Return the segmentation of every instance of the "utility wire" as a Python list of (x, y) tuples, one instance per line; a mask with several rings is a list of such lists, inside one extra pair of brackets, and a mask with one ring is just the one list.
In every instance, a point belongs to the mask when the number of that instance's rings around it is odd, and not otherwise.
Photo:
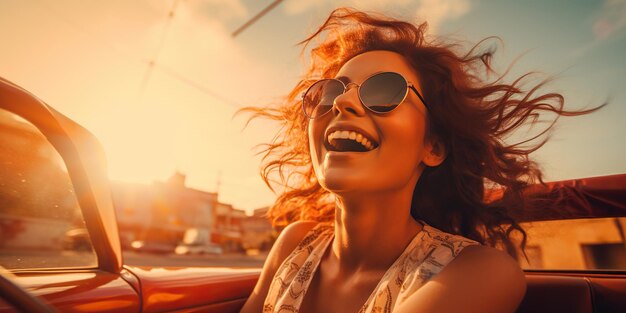
[(240, 108), (244, 106), (222, 96), (207, 88), (201, 84), (182, 75), (170, 68), (162, 64), (155, 64), (156, 67), (167, 75), (180, 81), (211, 97), (221, 101), (235, 108)]
[[(193, 88), (210, 97), (220, 101), (224, 104), (238, 108), (243, 106), (236, 102), (226, 98), (197, 82), (188, 78), (171, 68), (158, 63), (154, 60), (160, 53), (161, 48), (165, 45), (165, 32), (163, 32), (157, 52), (152, 60), (147, 60), (134, 55), (131, 49), (113, 43), (103, 39), (104, 35), (87, 28), (75, 22), (57, 10), (51, 7), (43, 1), (34, 1), (47, 11), (53, 16), (62, 21), (73, 29), (82, 33), (88, 38), (111, 51), (129, 60), (147, 65), (149, 69), (157, 68), (167, 75)], [(142, 88), (144, 88), (147, 81), (151, 74), (148, 70), (142, 81)], [(178, 4), (178, 0), (175, 0), (171, 8), (175, 9)], [(171, 21), (173, 15), (170, 17), (172, 11), (168, 15), (168, 21)], [(144, 91), (140, 90), (140, 96)]]
[(153, 72), (154, 67), (163, 48), (167, 34), (171, 24), (172, 24), (179, 1), (180, 0), (174, 0), (170, 9), (168, 13), (166, 21), (161, 34), (157, 48), (152, 58), (148, 60), (146, 70), (142, 79), (140, 83), (138, 97), (138, 102), (141, 103), (144, 94), (148, 83)]
[(243, 31), (253, 24), (258, 20), (265, 15), (283, 1), (284, 0), (275, 0), (274, 2), (269, 5), (264, 9), (241, 26), (232, 33), (232, 37), (236, 37), (238, 35)]

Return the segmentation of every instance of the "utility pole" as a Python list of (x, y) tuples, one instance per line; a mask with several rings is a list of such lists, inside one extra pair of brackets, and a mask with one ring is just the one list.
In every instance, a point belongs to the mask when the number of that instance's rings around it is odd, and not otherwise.
[(222, 171), (220, 170), (217, 175), (216, 186), (215, 192), (217, 197), (219, 196), (219, 193), (221, 185), (222, 175)]

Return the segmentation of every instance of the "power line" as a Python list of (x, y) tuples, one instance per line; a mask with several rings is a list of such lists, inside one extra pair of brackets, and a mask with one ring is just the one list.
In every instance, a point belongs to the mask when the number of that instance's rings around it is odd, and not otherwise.
[(148, 69), (141, 83), (139, 95), (141, 98), (154, 68), (158, 68), (165, 74), (183, 83), (192, 87), (210, 97), (218, 100), (225, 104), (239, 109), (243, 105), (224, 97), (199, 83), (183, 75), (171, 68), (155, 62), (165, 44), (166, 32), (169, 28), (180, 0), (174, 0), (167, 17), (167, 24), (164, 26), (159, 45), (152, 59), (148, 60), (133, 55), (132, 49), (112, 43), (104, 39), (104, 35), (87, 28), (75, 22), (64, 14), (44, 3), (44, 1), (36, 1), (40, 6), (53, 16), (62, 21), (75, 30), (83, 33), (90, 39), (111, 51), (129, 60), (147, 65)]
[(141, 101), (149, 80), (153, 73), (156, 67), (166, 74), (175, 79), (194, 88), (204, 94), (221, 101), (233, 107), (238, 108), (243, 107), (235, 102), (222, 96), (199, 83), (181, 74), (174, 69), (157, 62), (160, 54), (165, 44), (167, 34), (174, 18), (179, 4), (179, 0), (174, 0), (167, 16), (166, 24), (164, 25), (158, 45), (153, 57), (147, 61), (147, 68), (143, 79), (140, 86), (139, 101)]
[(179, 0), (174, 0), (170, 9), (158, 43), (157, 48), (152, 58), (148, 60), (147, 67), (143, 77), (140, 83), (138, 97), (138, 102), (141, 102), (148, 83), (153, 72), (154, 67), (163, 48), (168, 31), (175, 15)]
[(211, 97), (221, 101), (226, 104), (235, 108), (240, 108), (243, 106), (238, 103), (226, 98), (211, 90), (207, 88), (201, 84), (182, 75), (170, 68), (162, 64), (157, 64), (153, 64), (166, 74), (182, 82)]
[(232, 37), (236, 37), (238, 35), (243, 31), (253, 24), (283, 1), (284, 0), (275, 0), (275, 1), (245, 23), (232, 33)]

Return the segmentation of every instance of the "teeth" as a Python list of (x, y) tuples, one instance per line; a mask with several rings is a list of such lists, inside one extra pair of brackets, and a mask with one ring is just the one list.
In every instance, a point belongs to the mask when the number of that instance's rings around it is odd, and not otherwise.
[(348, 139), (353, 140), (359, 143), (369, 150), (373, 150), (374, 146), (366, 137), (361, 134), (354, 131), (334, 131), (328, 135), (328, 141), (332, 144), (335, 139)]

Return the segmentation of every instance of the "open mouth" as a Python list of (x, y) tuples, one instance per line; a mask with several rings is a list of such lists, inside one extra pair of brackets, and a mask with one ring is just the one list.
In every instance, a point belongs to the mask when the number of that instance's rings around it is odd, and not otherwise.
[(332, 151), (343, 152), (367, 152), (375, 149), (379, 145), (376, 142), (366, 137), (362, 134), (358, 132), (352, 131), (342, 131), (338, 130), (330, 133), (327, 137), (327, 146), (328, 150)]

